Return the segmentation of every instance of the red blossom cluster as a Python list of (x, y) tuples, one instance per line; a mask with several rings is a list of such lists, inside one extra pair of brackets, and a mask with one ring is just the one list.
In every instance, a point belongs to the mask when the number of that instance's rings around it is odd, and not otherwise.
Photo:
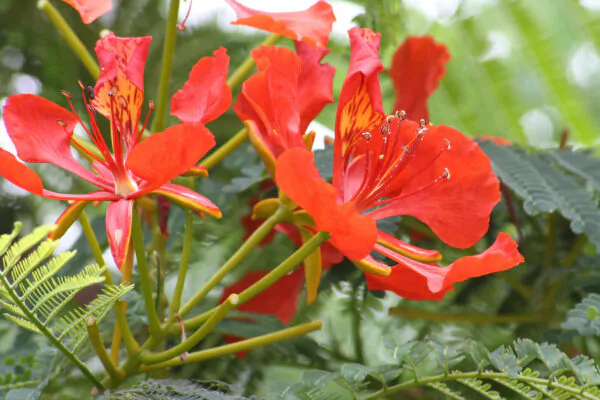
[[(386, 290), (412, 300), (440, 300), (459, 281), (513, 268), (524, 260), (510, 236), (501, 232), (492, 247), (478, 255), (464, 257), (447, 266), (437, 266), (442, 254), (406, 243), (378, 229), (377, 221), (394, 216), (411, 216), (426, 224), (444, 242), (456, 248), (471, 248), (488, 230), (491, 211), (500, 199), (499, 184), (488, 159), (475, 141), (449, 126), (428, 123), (427, 101), (442, 78), (450, 56), (446, 47), (429, 37), (411, 37), (398, 47), (389, 70), (397, 95), (394, 108), (388, 115), (383, 110), (379, 74), (386, 71), (378, 55), (380, 35), (368, 29), (351, 28), (349, 68), (338, 100), (336, 116), (332, 183), (320, 177), (311, 151), (314, 134), (306, 133), (309, 124), (333, 98), (334, 67), (322, 61), (329, 51), (326, 47), (334, 18), (331, 6), (322, 0), (303, 12), (270, 13), (253, 10), (234, 0), (224, 0), (237, 12), (237, 24), (252, 26), (296, 40), (296, 52), (283, 47), (263, 46), (251, 51), (258, 71), (245, 81), (233, 109), (249, 129), (249, 138), (288, 205), (292, 203), (290, 220), (275, 227), (299, 246), (320, 230), (330, 233), (330, 239), (319, 249), (321, 255), (304, 264), (305, 275), (299, 269), (238, 308), (243, 311), (274, 315), (287, 324), (295, 314), (297, 297), (306, 278), (309, 302), (315, 298), (322, 269), (329, 268), (346, 257), (365, 273), (369, 290)], [(0, 148), (0, 175), (35, 195), (73, 202), (57, 222), (70, 219), (89, 202), (107, 201), (106, 227), (112, 252), (118, 265), (122, 264), (129, 249), (133, 202), (143, 196), (160, 195), (181, 205), (217, 218), (222, 216), (217, 206), (196, 192), (169, 181), (197, 167), (199, 160), (216, 144), (205, 124), (217, 118), (229, 108), (233, 96), (226, 82), (230, 60), (223, 47), (197, 62), (183, 88), (172, 96), (170, 112), (182, 122), (145, 138), (146, 118), (141, 118), (144, 95), (144, 69), (151, 37), (120, 38), (110, 34), (97, 41), (96, 52), (102, 73), (94, 87), (81, 86), (88, 121), (87, 125), (76, 112), (67, 92), (68, 109), (34, 95), (12, 95), (6, 102), (3, 118), (20, 160)], [(61, 194), (44, 189), (40, 177), (23, 163), (52, 163), (99, 187), (88, 194)], [(78, 10), (87, 24), (111, 9), (111, 1), (64, 0)], [(224, 291), (223, 298), (249, 286), (269, 271), (253, 271)], [(72, 135), (77, 124), (81, 125), (99, 152), (92, 152)], [(96, 121), (98, 113), (110, 121), (110, 143), (106, 143)], [(76, 161), (69, 147), (78, 147), (91, 162), (91, 171)], [(249, 229), (256, 228), (249, 219), (245, 222)]]

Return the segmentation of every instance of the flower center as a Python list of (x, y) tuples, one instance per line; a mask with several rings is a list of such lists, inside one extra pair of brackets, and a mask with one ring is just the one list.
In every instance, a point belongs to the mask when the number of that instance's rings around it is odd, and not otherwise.
[[(379, 146), (373, 144), (373, 134), (367, 131), (362, 134), (365, 146), (365, 153), (353, 162), (363, 162), (364, 166), (362, 182), (352, 197), (358, 209), (365, 209), (380, 206), (396, 199), (412, 195), (450, 178), (450, 172), (446, 167), (441, 171), (439, 176), (413, 191), (406, 193), (393, 184), (410, 163), (414, 160), (418, 150), (428, 131), (428, 124), (424, 119), (420, 120), (414, 136), (407, 143), (400, 145), (399, 138), (406, 115), (405, 111), (398, 111), (393, 115), (387, 116), (385, 121), (380, 127)], [(449, 140), (444, 139), (445, 145), (441, 148), (423, 165), (415, 165), (418, 170), (410, 169), (410, 174), (403, 179), (403, 187), (411, 181), (419, 177), (424, 171), (428, 170), (436, 159), (444, 152), (451, 149)]]
[[(71, 140), (74, 145), (91, 159), (99, 163), (112, 173), (114, 179), (113, 186), (114, 193), (119, 196), (126, 197), (138, 190), (138, 184), (135, 177), (128, 171), (125, 165), (127, 154), (139, 140), (148, 123), (150, 114), (154, 107), (153, 101), (149, 101), (149, 110), (143, 125), (140, 130), (138, 119), (133, 120), (131, 115), (139, 115), (136, 110), (132, 110), (124, 96), (118, 93), (114, 86), (107, 92), (110, 109), (107, 117), (110, 123), (110, 133), (112, 152), (110, 150), (97, 123), (97, 111), (93, 103), (96, 98), (93, 87), (84, 85), (80, 80), (79, 82), (83, 99), (89, 119), (89, 126), (84, 123), (73, 106), (71, 94), (65, 91), (60, 91), (67, 99), (72, 112), (98, 150), (100, 155), (83, 146), (79, 141)], [(58, 120), (58, 124), (66, 129), (64, 121)]]

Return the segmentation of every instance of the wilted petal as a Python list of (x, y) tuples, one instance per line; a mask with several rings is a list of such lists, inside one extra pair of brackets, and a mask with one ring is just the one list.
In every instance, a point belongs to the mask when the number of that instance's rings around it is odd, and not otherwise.
[(69, 4), (78, 11), (84, 23), (88, 24), (92, 22), (112, 9), (112, 0), (62, 0)]
[(200, 159), (215, 145), (214, 137), (203, 124), (196, 123), (186, 123), (169, 127), (163, 132), (157, 133), (138, 143), (132, 150), (127, 159), (126, 167), (138, 177), (148, 181), (140, 190), (144, 193), (159, 187), (168, 181), (188, 171), (197, 164)]
[(165, 184), (152, 192), (154, 193), (163, 195), (182, 206), (198, 212), (202, 212), (217, 218), (221, 218), (222, 214), (218, 207), (205, 197), (192, 190), (180, 185), (170, 184)]
[(417, 121), (423, 118), (428, 119), (427, 100), (437, 88), (446, 71), (444, 66), (450, 59), (450, 55), (446, 46), (435, 42), (433, 38), (429, 36), (421, 37), (408, 37), (395, 52), (389, 74), (394, 84), (396, 91), (396, 96), (395, 110), (404, 110), (411, 120)]
[(228, 72), (229, 58), (224, 47), (213, 52), (214, 57), (204, 57), (199, 60), (192, 69), (188, 79), (182, 88), (173, 95), (171, 103), (171, 114), (178, 117), (183, 122), (195, 122), (206, 123), (214, 120), (221, 115), (228, 109), (232, 99), (231, 88), (226, 84)]
[(131, 231), (133, 211), (133, 201), (124, 199), (118, 201), (109, 203), (106, 215), (106, 230), (111, 251), (116, 264), (120, 270), (127, 255), (131, 238)]
[(323, 0), (321, 0), (306, 10), (297, 12), (282, 12), (278, 13), (264, 12), (252, 9), (241, 4), (235, 0), (224, 0), (235, 10), (238, 19), (231, 24), (245, 25), (281, 35), (297, 40), (301, 40), (315, 47), (326, 47), (335, 17), (331, 6)]
[(377, 237), (377, 228), (374, 220), (369, 217), (360, 215), (352, 202), (338, 204), (338, 193), (333, 186), (322, 179), (314, 163), (314, 157), (313, 153), (303, 148), (294, 148), (285, 152), (277, 161), (276, 178), (277, 183), (281, 190), (313, 218), (318, 229), (331, 234), (330, 243), (346, 256), (351, 259), (361, 259), (368, 255), (372, 249)]
[(390, 253), (384, 254), (399, 263), (392, 270), (392, 274), (388, 277), (366, 274), (368, 289), (373, 290), (383, 290), (393, 292), (405, 298), (413, 300), (441, 300), (447, 292), (453, 290), (453, 285), (464, 280), (510, 269), (524, 261), (518, 250), (517, 245), (507, 234), (500, 233), (495, 243), (488, 249), (479, 255), (463, 257), (446, 267), (439, 267), (433, 264), (427, 264), (409, 259), (398, 254)]

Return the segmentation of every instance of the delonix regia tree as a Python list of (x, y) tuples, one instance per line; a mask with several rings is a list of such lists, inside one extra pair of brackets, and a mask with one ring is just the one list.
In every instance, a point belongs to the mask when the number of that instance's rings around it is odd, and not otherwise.
[[(5, 357), (0, 389), (10, 398), (94, 397), (110, 399), (148, 398), (241, 399), (252, 395), (286, 399), (467, 398), (600, 398), (600, 371), (592, 357), (597, 355), (593, 342), (574, 335), (596, 335), (597, 308), (593, 294), (572, 310), (561, 326), (562, 313), (597, 285), (595, 247), (600, 243), (597, 160), (592, 152), (568, 149), (568, 129), (558, 150), (527, 151), (507, 139), (488, 135), (473, 138), (441, 121), (429, 122), (428, 102), (445, 76), (451, 51), (431, 36), (410, 36), (396, 46), (387, 72), (379, 54), (382, 34), (366, 26), (348, 30), (349, 44), (341, 49), (345, 75), (327, 62), (335, 7), (323, 0), (302, 11), (277, 13), (256, 10), (234, 0), (224, 0), (238, 14), (234, 23), (271, 33), (230, 71), (230, 52), (217, 42), (206, 56), (178, 52), (176, 43), (189, 15), (179, 20), (180, 1), (171, 0), (164, 30), (155, 97), (148, 99), (147, 66), (156, 34), (126, 38), (117, 31), (100, 31), (93, 55), (60, 12), (64, 5), (39, 0), (38, 7), (92, 77), (92, 83), (77, 79), (61, 90), (62, 104), (35, 94), (11, 94), (4, 102), (2, 118), (15, 152), (0, 147), (0, 177), (41, 199), (42, 204), (68, 203), (53, 225), (36, 227), (26, 234), (20, 221), (11, 233), (0, 236), (0, 290), (5, 320), (25, 329), (11, 354)], [(336, 110), (330, 127), (335, 134), (322, 150), (314, 150), (315, 134), (308, 127), (330, 103)], [(112, 1), (66, 1), (87, 25), (112, 12)], [(87, 244), (77, 248), (95, 263), (76, 257), (76, 251), (56, 252), (60, 239), (78, 224)], [(231, 117), (230, 107), (243, 127), (216, 146), (212, 128)], [(174, 64), (180, 56), (196, 59), (179, 91), (172, 84)], [(273, 367), (286, 364), (297, 370), (295, 379), (269, 378)], [(56, 175), (82, 180), (72, 191), (53, 189)], [(236, 245), (224, 247), (206, 235), (220, 232)], [(386, 114), (383, 101), (388, 87), (394, 93), (393, 106)], [(212, 178), (232, 168), (241, 170), (243, 177)], [(210, 251), (226, 253), (216, 266), (205, 255)], [(376, 337), (366, 322), (372, 320), (382, 324)], [(340, 305), (348, 325), (336, 324)], [(467, 324), (473, 331), (452, 330), (453, 324)], [(349, 337), (350, 350), (338, 344)], [(244, 231), (241, 244), (233, 233)]]

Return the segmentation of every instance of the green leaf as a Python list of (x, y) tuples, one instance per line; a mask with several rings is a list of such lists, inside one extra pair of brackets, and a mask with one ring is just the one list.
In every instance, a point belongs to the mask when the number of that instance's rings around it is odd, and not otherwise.
[(223, 382), (192, 380), (181, 380), (150, 380), (139, 383), (132, 388), (125, 389), (99, 396), (97, 400), (144, 400), (148, 399), (159, 400), (252, 400), (236, 394), (233, 387)]
[[(600, 335), (600, 319), (590, 317), (590, 309), (596, 310), (600, 309), (600, 294), (591, 293), (572, 309), (567, 312), (566, 319), (561, 325), (561, 328), (565, 330), (572, 330), (577, 332), (582, 335)], [(593, 317), (596, 315), (591, 313)]]

